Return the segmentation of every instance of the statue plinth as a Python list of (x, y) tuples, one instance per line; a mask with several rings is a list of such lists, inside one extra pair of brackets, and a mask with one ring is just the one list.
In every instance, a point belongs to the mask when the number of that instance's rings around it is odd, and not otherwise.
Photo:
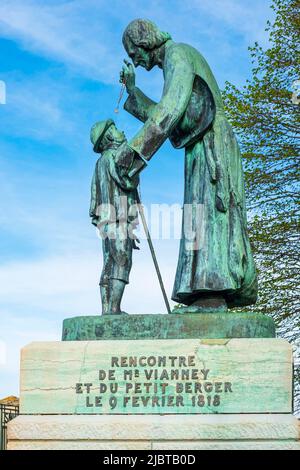
[(265, 315), (257, 313), (232, 312), (228, 311), (223, 313), (180, 314), (124, 315), (84, 316), (69, 318), (63, 321), (62, 341), (101, 340), (114, 340), (118, 339), (127, 340), (152, 339), (181, 339), (204, 338), (209, 339), (244, 338), (275, 338), (275, 325), (273, 319)]
[[(209, 321), (203, 315), (144, 315), (108, 317), (85, 317), (85, 324), (82, 317), (64, 320), (64, 341), (33, 343), (22, 349), (21, 370), (20, 416), (9, 424), (9, 449), (188, 449), (300, 449), (297, 421), (292, 415), (292, 371), (293, 367), (292, 348), (286, 341), (270, 337), (204, 338), (200, 328)], [(261, 322), (256, 331), (261, 333), (263, 324), (271, 337), (272, 330), (265, 316), (266, 323)], [(139, 324), (139, 336), (138, 340), (134, 324)], [(76, 332), (80, 341), (71, 341)], [(150, 331), (157, 334), (158, 338), (150, 338)], [(220, 315), (220, 324), (225, 321)], [(254, 329), (248, 329), (253, 336)]]

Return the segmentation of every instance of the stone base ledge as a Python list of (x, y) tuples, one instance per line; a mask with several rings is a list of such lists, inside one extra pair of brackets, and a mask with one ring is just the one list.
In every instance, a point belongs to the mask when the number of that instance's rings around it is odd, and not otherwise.
[(242, 338), (275, 338), (275, 324), (272, 318), (260, 313), (248, 312), (228, 312), (192, 314), (194, 313), (177, 314), (155, 314), (139, 315), (133, 314), (127, 315), (81, 316), (65, 319), (63, 323), (62, 341), (119, 340), (160, 339), (180, 339), (203, 338), (207, 339)]
[(300, 450), (300, 432), (299, 421), (291, 415), (274, 414), (266, 415), (247, 414), (243, 415), (104, 415), (56, 415), (21, 415), (11, 421), (8, 425), (8, 450), (80, 449), (109, 450), (186, 450), (251, 449), (275, 449)]
[(132, 450), (136, 451), (143, 450), (156, 451), (154, 450), (165, 451), (174, 451), (178, 450), (183, 451), (208, 450), (300, 450), (300, 442), (292, 441), (282, 440), (284, 441), (225, 441), (221, 442), (211, 441), (193, 441), (177, 442), (171, 441), (167, 442), (147, 441), (60, 441), (11, 441), (8, 446), (8, 450), (75, 450), (96, 450), (100, 451), (109, 450)]

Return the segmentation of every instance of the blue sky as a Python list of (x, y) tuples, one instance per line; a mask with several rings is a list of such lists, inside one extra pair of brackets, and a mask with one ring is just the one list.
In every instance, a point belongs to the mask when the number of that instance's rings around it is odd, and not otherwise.
[[(96, 158), (89, 141), (90, 126), (97, 120), (113, 117), (130, 139), (139, 128), (140, 123), (123, 111), (118, 116), (113, 113), (119, 92), (118, 74), (126, 55), (121, 42), (122, 33), (128, 22), (137, 17), (152, 19), (162, 29), (170, 32), (175, 41), (189, 43), (200, 50), (211, 65), (221, 88), (226, 79), (241, 87), (250, 73), (251, 66), (247, 47), (257, 40), (263, 45), (267, 45), (266, 20), (272, 18), (269, 0), (112, 0), (43, 1), (35, 0), (0, 0), (0, 79), (6, 83), (6, 105), (0, 105), (0, 187), (1, 201), (0, 224), (0, 309), (1, 313), (0, 348), (6, 347), (6, 361), (0, 365), (0, 396), (18, 393), (19, 348), (32, 341), (60, 340), (62, 319), (72, 316), (99, 313), (98, 279), (101, 268), (101, 244), (88, 218), (90, 182)], [(175, 151), (167, 142), (160, 150), (142, 176), (142, 196), (146, 206), (152, 203), (182, 204), (183, 184), (183, 151)], [(135, 255), (130, 285), (125, 294), (123, 308), (131, 313), (164, 313), (165, 309), (146, 243), (142, 240), (141, 251)], [(177, 262), (178, 240), (156, 240), (155, 245), (164, 280), (170, 297)], [(159, 99), (163, 84), (161, 71), (155, 69), (150, 73), (137, 69), (137, 84), (154, 99)]]

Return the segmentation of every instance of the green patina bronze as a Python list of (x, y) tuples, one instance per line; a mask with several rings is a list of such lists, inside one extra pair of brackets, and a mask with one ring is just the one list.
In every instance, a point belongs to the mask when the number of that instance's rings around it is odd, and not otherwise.
[(238, 338), (275, 338), (275, 324), (271, 318), (261, 314), (249, 313), (233, 313), (229, 312), (221, 313), (215, 313), (162, 315), (158, 314), (148, 315), (133, 315), (83, 316), (65, 319), (63, 323), (62, 341), (71, 341), (108, 340), (169, 339), (181, 339), (198, 338), (215, 339)]
[[(132, 139), (117, 150), (117, 156), (121, 166), (132, 176), (140, 171), (169, 137), (174, 148), (185, 148), (185, 184), (182, 235), (177, 270), (172, 297), (177, 302), (187, 305), (200, 312), (212, 306), (221, 311), (234, 307), (255, 304), (257, 296), (257, 281), (255, 267), (248, 238), (244, 190), (244, 181), (239, 146), (225, 115), (219, 88), (212, 72), (204, 57), (195, 49), (187, 44), (175, 43), (169, 34), (160, 31), (151, 21), (135, 20), (127, 26), (123, 36), (123, 43), (128, 54), (135, 66), (143, 66), (148, 72), (156, 65), (163, 70), (164, 86), (161, 100), (157, 103), (148, 98), (135, 84), (134, 66), (126, 61), (119, 79), (126, 84), (128, 95), (124, 108), (145, 124)], [(193, 231), (196, 235), (191, 242), (190, 235)]]
[[(103, 154), (97, 163), (93, 180), (90, 215), (94, 224), (101, 228), (105, 235), (111, 232), (112, 224), (117, 227), (115, 239), (103, 240), (104, 266), (100, 283), (103, 314), (122, 314), (120, 304), (124, 289), (129, 277), (133, 245), (131, 239), (121, 240), (119, 226), (122, 221), (122, 231), (127, 233), (132, 220), (123, 215), (119, 199), (125, 196), (127, 200), (126, 213), (138, 200), (136, 189), (139, 174), (168, 138), (176, 149), (185, 149), (185, 185), (181, 243), (172, 299), (180, 304), (172, 313), (177, 314), (226, 312), (228, 308), (232, 308), (255, 304), (257, 296), (257, 277), (248, 236), (244, 189), (243, 171), (238, 143), (226, 118), (219, 88), (212, 72), (204, 57), (195, 49), (187, 44), (175, 43), (169, 34), (161, 31), (149, 20), (134, 20), (127, 27), (123, 35), (123, 44), (134, 65), (126, 61), (120, 75), (120, 81), (125, 84), (128, 96), (123, 108), (145, 124), (129, 142), (115, 126), (112, 120), (102, 121), (92, 128), (91, 138), (95, 152)], [(136, 86), (134, 66), (142, 66), (149, 72), (155, 65), (163, 70), (164, 86), (161, 100), (157, 104), (149, 98)], [(115, 210), (115, 217), (105, 209), (98, 208), (105, 203)], [(228, 329), (224, 326), (216, 337), (227, 337)], [(243, 314), (235, 314), (231, 317), (238, 323)], [(131, 325), (131, 320), (124, 319), (123, 324)], [(171, 320), (178, 326), (183, 320)], [(230, 317), (224, 317), (224, 325)], [(219, 320), (214, 326), (219, 329)], [(134, 218), (138, 214), (135, 208)]]
[(138, 176), (129, 178), (126, 172), (118, 164), (115, 151), (125, 145), (127, 141), (124, 133), (117, 128), (113, 120), (109, 119), (105, 121), (98, 121), (91, 129), (91, 140), (94, 152), (101, 155), (96, 164), (91, 186), (91, 198), (89, 214), (93, 225), (97, 226), (102, 239), (103, 257), (103, 268), (100, 280), (100, 290), (103, 315), (118, 314), (124, 313), (121, 309), (121, 302), (126, 284), (129, 282), (129, 276), (132, 264), (132, 250), (137, 247), (136, 243), (137, 239), (133, 232), (138, 222), (137, 209), (138, 196), (137, 189), (139, 180)]

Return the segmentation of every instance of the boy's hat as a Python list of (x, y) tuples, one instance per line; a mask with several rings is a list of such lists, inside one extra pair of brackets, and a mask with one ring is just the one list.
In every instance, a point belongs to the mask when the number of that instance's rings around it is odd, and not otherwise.
[(106, 132), (111, 125), (115, 124), (113, 120), (112, 119), (108, 119), (108, 120), (96, 122), (91, 129), (90, 138), (92, 145), (93, 143), (93, 148), (94, 152), (99, 153), (100, 153), (101, 142)]

